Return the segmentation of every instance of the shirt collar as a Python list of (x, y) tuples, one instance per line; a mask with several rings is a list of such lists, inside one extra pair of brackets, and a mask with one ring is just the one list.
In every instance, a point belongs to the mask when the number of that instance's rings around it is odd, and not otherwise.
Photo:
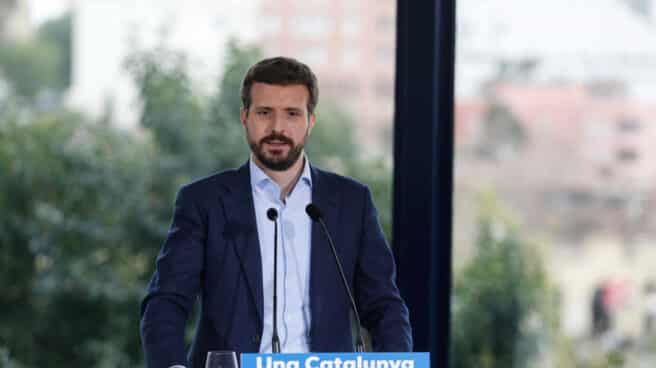
[[(251, 182), (251, 187), (253, 188), (257, 187), (262, 188), (269, 184), (277, 185), (264, 171), (255, 164), (251, 154), (249, 161), (249, 167)], [(301, 158), (304, 159), (304, 166), (303, 171), (300, 178), (298, 182), (302, 182), (306, 184), (311, 188), (312, 184), (310, 165), (306, 155)]]

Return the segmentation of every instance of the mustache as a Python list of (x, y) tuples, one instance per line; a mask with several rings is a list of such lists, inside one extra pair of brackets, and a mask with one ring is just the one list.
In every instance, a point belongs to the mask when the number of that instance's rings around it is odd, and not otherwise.
[(289, 138), (281, 134), (275, 133), (273, 133), (265, 137), (260, 140), (260, 144), (265, 143), (270, 143), (274, 141), (277, 141), (285, 143), (293, 147), (294, 143), (291, 138)]

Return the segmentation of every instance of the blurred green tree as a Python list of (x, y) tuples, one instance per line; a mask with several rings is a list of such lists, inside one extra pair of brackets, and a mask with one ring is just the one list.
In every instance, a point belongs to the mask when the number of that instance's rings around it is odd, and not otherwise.
[(540, 348), (551, 333), (553, 318), (550, 302), (554, 300), (543, 269), (541, 258), (533, 245), (522, 238), (517, 228), (492, 196), (483, 196), (481, 200), (481, 212), (479, 220), (478, 252), (471, 261), (456, 277), (452, 318), (452, 352), (451, 367), (512, 368), (530, 367), (538, 360)]
[[(7, 291), (0, 294), (0, 345), (7, 349), (11, 357), (27, 366), (62, 366), (77, 367), (90, 366), (102, 359), (109, 359), (113, 362), (129, 361), (129, 356), (138, 357), (138, 339), (133, 329), (138, 320), (133, 311), (142, 293), (141, 285), (133, 283), (135, 276), (145, 271), (138, 253), (133, 250), (141, 246), (132, 231), (140, 201), (145, 197), (144, 174), (148, 172), (145, 159), (150, 155), (147, 145), (139, 144), (129, 135), (110, 128), (87, 123), (81, 116), (70, 113), (45, 114), (34, 121), (23, 122), (16, 118), (4, 116), (0, 123), (0, 199), (4, 215), (0, 217), (0, 288)], [(121, 355), (103, 356), (97, 348), (114, 341)]]
[[(24, 40), (3, 42), (0, 46), (0, 77), (6, 80), (15, 96), (29, 102), (34, 102), (40, 93), (50, 93), (51, 97), (56, 96), (70, 86), (71, 74), (71, 17), (69, 13), (61, 17), (47, 22), (42, 25), (34, 38)], [(58, 103), (47, 102), (47, 109)]]
[(46, 44), (52, 46), (53, 51), (58, 55), (57, 59), (58, 61), (55, 67), (56, 71), (54, 81), (54, 87), (58, 90), (65, 90), (71, 85), (72, 61), (72, 17), (70, 11), (61, 16), (47, 21), (40, 26), (37, 33), (37, 39)]
[(263, 57), (257, 47), (239, 45), (236, 41), (232, 40), (227, 45), (227, 56), (223, 75), (218, 84), (218, 92), (211, 99), (209, 117), (213, 135), (213, 145), (234, 153), (234, 157), (216, 157), (222, 160), (223, 167), (236, 167), (242, 164), (248, 156), (249, 151), (240, 122), (240, 116), (241, 100), (240, 91), (242, 80), (249, 67)]

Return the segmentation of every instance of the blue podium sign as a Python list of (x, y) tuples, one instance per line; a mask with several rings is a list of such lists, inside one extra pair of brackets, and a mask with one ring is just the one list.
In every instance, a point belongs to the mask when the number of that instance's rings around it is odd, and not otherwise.
[(293, 354), (261, 354), (247, 353), (241, 354), (241, 368), (430, 368), (430, 362), (429, 353), (424, 352), (420, 353), (315, 353)]

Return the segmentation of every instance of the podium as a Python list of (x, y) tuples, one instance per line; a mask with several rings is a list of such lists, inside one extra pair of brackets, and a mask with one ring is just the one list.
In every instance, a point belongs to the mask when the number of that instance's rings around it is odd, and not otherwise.
[(310, 353), (296, 354), (292, 353), (270, 354), (245, 353), (241, 354), (241, 368), (430, 368), (430, 358), (429, 353), (425, 352), (411, 353)]

